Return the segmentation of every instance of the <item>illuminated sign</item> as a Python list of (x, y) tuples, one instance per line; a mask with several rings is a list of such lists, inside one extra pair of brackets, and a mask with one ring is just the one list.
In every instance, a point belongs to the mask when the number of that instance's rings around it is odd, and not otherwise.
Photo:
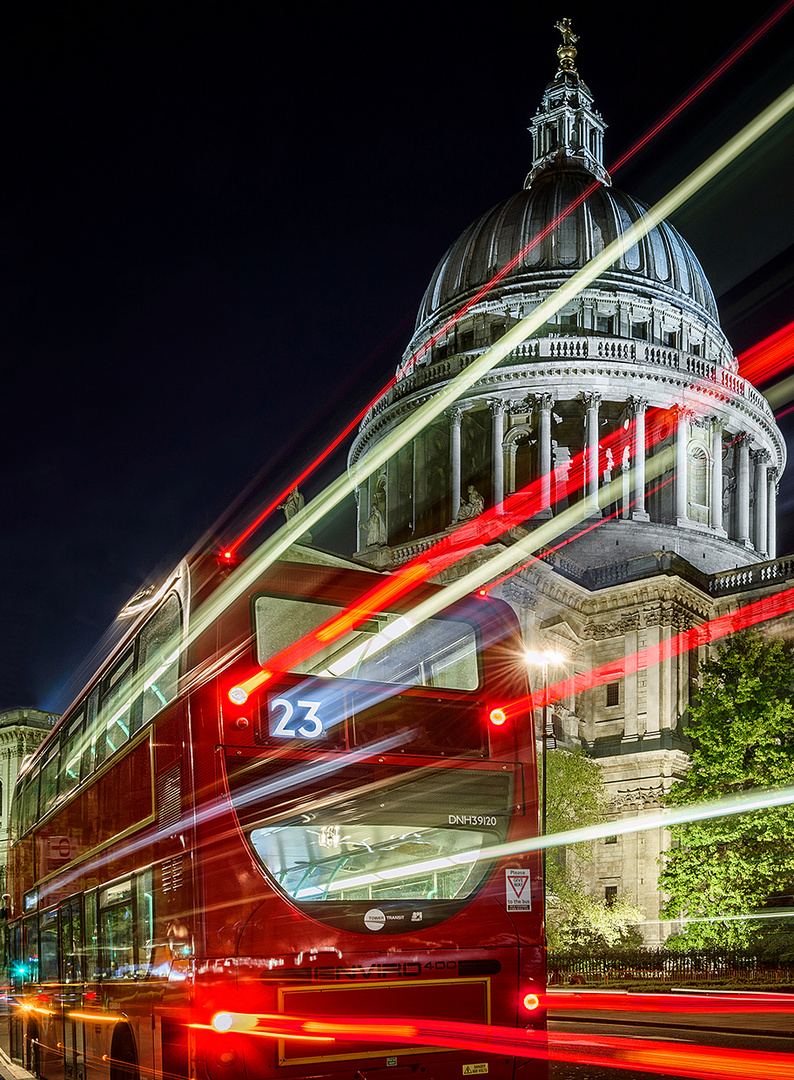
[(294, 702), (290, 697), (280, 696), (269, 700), (269, 732), (271, 736), (286, 739), (294, 738), (313, 739), (325, 737), (323, 718), (319, 711), (322, 706), (322, 701), (298, 697)]

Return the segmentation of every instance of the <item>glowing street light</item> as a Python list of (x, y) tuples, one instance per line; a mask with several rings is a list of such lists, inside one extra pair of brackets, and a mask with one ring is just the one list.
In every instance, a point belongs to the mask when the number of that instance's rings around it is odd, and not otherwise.
[[(541, 667), (543, 684), (542, 725), (543, 735), (541, 753), (541, 811), (540, 832), (542, 837), (546, 837), (547, 827), (547, 745), (550, 737), (554, 739), (553, 726), (550, 731), (548, 705), (548, 673), (549, 665), (562, 666), (566, 659), (565, 655), (554, 650), (526, 651), (525, 658), (527, 664)], [(546, 850), (545, 845), (542, 850), (544, 881), (545, 888)]]

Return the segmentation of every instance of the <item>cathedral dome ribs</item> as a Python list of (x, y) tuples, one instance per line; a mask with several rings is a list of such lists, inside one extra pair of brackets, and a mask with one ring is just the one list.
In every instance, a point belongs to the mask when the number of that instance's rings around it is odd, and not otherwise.
[[(591, 568), (672, 550), (703, 574), (732, 569), (775, 556), (776, 487), (787, 460), (784, 441), (766, 399), (739, 374), (736, 359), (721, 327), (712, 288), (694, 252), (673, 226), (663, 220), (640, 239), (627, 242), (613, 265), (566, 304), (358, 489), (359, 556), (380, 565), (398, 565), (479, 506), (499, 506), (508, 495), (540, 479), (544, 506), (520, 528), (531, 531), (580, 501), (582, 513), (605, 521), (565, 546), (572, 564)], [(420, 304), (414, 333), (401, 361), (397, 382), (365, 416), (350, 454), (351, 465), (360, 460), (423, 401), (446, 388), (455, 377), (613, 242), (621, 240), (646, 210), (641, 203), (614, 187), (603, 163), (604, 122), (574, 64), (576, 37), (563, 19), (559, 68), (530, 124), (534, 155), (525, 186), (466, 228), (437, 265)], [(572, 493), (561, 479), (582, 455), (587, 462), (584, 490)], [(377, 539), (366, 522), (383, 518)], [(488, 283), (510, 264), (511, 270), (488, 290)]]

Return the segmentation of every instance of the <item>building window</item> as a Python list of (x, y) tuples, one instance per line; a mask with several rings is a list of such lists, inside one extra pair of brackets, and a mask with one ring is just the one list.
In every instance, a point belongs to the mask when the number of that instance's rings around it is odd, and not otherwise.
[(490, 340), (492, 344), (499, 340), (504, 334), (506, 330), (505, 323), (493, 323), (490, 328)]
[(605, 897), (606, 905), (609, 907), (613, 906), (617, 898), (618, 887), (614, 885), (605, 886)]
[(606, 703), (607, 707), (617, 706), (620, 702), (620, 685), (619, 681), (606, 683)]
[(688, 488), (689, 498), (688, 513), (691, 518), (703, 524), (708, 524), (709, 515), (708, 500), (709, 460), (705, 450), (701, 447), (696, 446), (690, 452), (688, 458)]
[(562, 327), (571, 328), (576, 328), (578, 325), (578, 317), (575, 313), (572, 314), (560, 314), (558, 318), (559, 325)]
[(631, 329), (631, 334), (632, 338), (640, 340), (648, 340), (648, 321), (639, 321), (637, 322), (632, 322)]
[(467, 330), (460, 334), (460, 344), (459, 346), (461, 351), (468, 351), (474, 348), (474, 330)]
[(613, 835), (605, 838), (605, 844), (617, 844), (618, 840), (617, 835)]
[(664, 330), (662, 336), (664, 345), (673, 348), (677, 347), (678, 341), (678, 335), (676, 331), (670, 331)]
[(614, 316), (609, 316), (597, 315), (595, 328), (597, 332), (612, 334), (614, 333)]

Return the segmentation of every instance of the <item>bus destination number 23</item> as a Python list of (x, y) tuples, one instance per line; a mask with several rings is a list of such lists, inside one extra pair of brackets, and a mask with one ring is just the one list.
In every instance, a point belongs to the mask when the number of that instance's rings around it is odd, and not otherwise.
[(300, 699), (293, 701), (285, 697), (270, 699), (270, 721), (269, 726), (271, 736), (281, 738), (297, 738), (314, 739), (324, 736), (323, 720), (318, 711), (322, 703), (316, 700)]

